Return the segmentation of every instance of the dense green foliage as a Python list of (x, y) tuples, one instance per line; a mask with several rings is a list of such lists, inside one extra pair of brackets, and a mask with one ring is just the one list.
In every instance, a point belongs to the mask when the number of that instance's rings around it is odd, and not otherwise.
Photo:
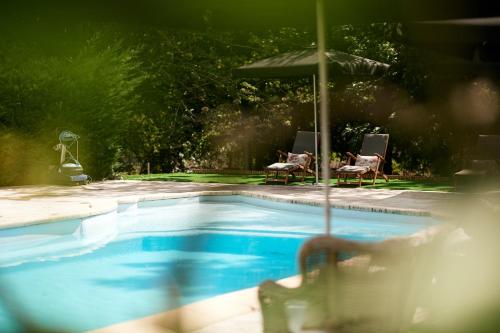
[(2, 157), (0, 164), (0, 183), (7, 184), (29, 183), (47, 180), (50, 176), (49, 166), (57, 164), (58, 154), (51, 149), (58, 141), (58, 133), (65, 129), (69, 129), (81, 135), (80, 148), (80, 160), (86, 166), (87, 172), (98, 178), (102, 178), (110, 174), (121, 145), (121, 138), (130, 118), (137, 109), (138, 97), (135, 91), (144, 78), (137, 70), (135, 55), (131, 50), (123, 49), (119, 43), (107, 43), (95, 37), (87, 40), (77, 51), (60, 56), (47, 55), (34, 45), (11, 45), (1, 50), (0, 75), (0, 151)]
[[(232, 69), (261, 58), (314, 45), (314, 32), (289, 29), (261, 32), (178, 31), (147, 28), (132, 31), (96, 25), (75, 28), (42, 41), (36, 37), (21, 42), (15, 38), (3, 38), (0, 47), (0, 184), (21, 184), (47, 180), (50, 165), (57, 164), (57, 154), (50, 148), (56, 143), (59, 130), (68, 129), (81, 135), (80, 159), (86, 170), (95, 179), (110, 177), (116, 172), (136, 173), (145, 171), (148, 162), (153, 172), (185, 170), (193, 167), (259, 169), (276, 159), (275, 150), (290, 148), (297, 130), (313, 130), (312, 88), (310, 79), (237, 79), (232, 76)], [(331, 29), (329, 43), (337, 49), (391, 64), (391, 72), (382, 78), (340, 80), (332, 77), (331, 92), (332, 149), (337, 153), (359, 150), (363, 132), (386, 132), (391, 134), (388, 168), (398, 172), (431, 173), (449, 175), (460, 156), (465, 127), (450, 116), (447, 87), (433, 88), (428, 69), (423, 71), (423, 51), (405, 45), (397, 35), (398, 26), (390, 24), (374, 24), (365, 26), (344, 26)], [(464, 133), (471, 137), (482, 128), (476, 126)], [(496, 98), (494, 84), (485, 88)], [(430, 106), (436, 95), (446, 96)]]
[[(291, 109), (282, 100), (300, 98), (300, 93), (304, 94), (304, 82), (283, 83), (279, 82), (243, 82), (232, 78), (232, 69), (246, 62), (293, 48), (294, 43), (303, 44), (311, 39), (308, 33), (300, 34), (288, 28), (277, 32), (270, 32), (261, 36), (245, 33), (153, 31), (136, 35), (128, 41), (133, 45), (140, 45), (141, 66), (148, 78), (141, 87), (143, 102), (141, 109), (134, 117), (136, 121), (131, 122), (129, 133), (134, 133), (125, 144), (126, 150), (123, 171), (130, 171), (130, 166), (134, 166), (136, 170), (144, 170), (146, 162), (150, 162), (153, 171), (165, 172), (197, 165), (208, 167), (230, 167), (239, 168), (258, 167), (270, 160), (269, 154), (274, 158), (273, 150), (294, 134), (289, 122)], [(289, 129), (274, 139), (273, 134)], [(269, 142), (277, 142), (270, 150)]]

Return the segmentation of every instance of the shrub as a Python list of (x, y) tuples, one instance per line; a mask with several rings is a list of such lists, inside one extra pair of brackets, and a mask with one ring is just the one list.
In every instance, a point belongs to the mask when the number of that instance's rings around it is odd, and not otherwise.
[(110, 175), (119, 145), (129, 119), (137, 106), (138, 98), (135, 90), (143, 78), (137, 68), (134, 52), (123, 48), (119, 42), (107, 42), (95, 36), (69, 55), (46, 55), (35, 45), (6, 45), (0, 52), (0, 135), (3, 139), (2, 151), (23, 151), (3, 158), (3, 162), (0, 167), (0, 173), (4, 175), (0, 184), (21, 183), (31, 182), (34, 180), (17, 175), (31, 169), (34, 174), (40, 174), (47, 170), (48, 165), (44, 161), (58, 155), (49, 148), (58, 142), (58, 133), (63, 130), (70, 130), (80, 135), (80, 160), (86, 171), (95, 179), (101, 179)]

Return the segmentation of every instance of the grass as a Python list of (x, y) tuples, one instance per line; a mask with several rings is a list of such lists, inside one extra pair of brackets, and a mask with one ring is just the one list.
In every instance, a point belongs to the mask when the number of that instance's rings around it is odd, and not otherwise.
[[(195, 182), (202, 183), (244, 184), (264, 185), (265, 175), (245, 175), (223, 174), (204, 174), (182, 173), (169, 173), (167, 174), (135, 175), (126, 175), (123, 179), (132, 180), (155, 181)], [(387, 183), (382, 179), (377, 179), (376, 185), (364, 185), (363, 188), (385, 189), (402, 190), (433, 191), (449, 191), (453, 190), (453, 186), (451, 182), (444, 182), (416, 180), (391, 180)], [(313, 177), (306, 177), (305, 183), (295, 182), (290, 182), (289, 185), (298, 185), (311, 184), (315, 181)], [(335, 185), (336, 180), (332, 180), (330, 184)]]
[(127, 180), (161, 181), (191, 182), (206, 183), (242, 184), (255, 184), (261, 185), (265, 184), (263, 175), (244, 175), (222, 174), (204, 174), (182, 173), (168, 173), (166, 174), (136, 175), (128, 175), (123, 177)]

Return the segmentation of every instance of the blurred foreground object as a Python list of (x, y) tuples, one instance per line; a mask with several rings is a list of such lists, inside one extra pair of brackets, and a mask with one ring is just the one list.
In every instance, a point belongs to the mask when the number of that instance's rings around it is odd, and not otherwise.
[(455, 230), (450, 236), (447, 242), (446, 251), (442, 254), (434, 274), (435, 284), (432, 293), (428, 298), (429, 319), (419, 332), (444, 332), (448, 333), (483, 332), (500, 332), (500, 272), (498, 261), (500, 246), (498, 239), (500, 232), (500, 225), (498, 217), (500, 210), (500, 193), (489, 192), (478, 195), (467, 195), (463, 203), (454, 210), (454, 221), (460, 228)]
[(472, 186), (486, 186), (490, 187), (499, 185), (500, 164), (500, 135), (479, 135), (477, 141), (476, 145), (465, 168), (454, 174), (455, 186), (460, 189)]
[(325, 236), (320, 236), (308, 241), (303, 247), (300, 253), (300, 262), (302, 281), (301, 287), (293, 289), (284, 288), (272, 281), (266, 281), (259, 287), (259, 299), (261, 303), (265, 333), (298, 332), (302, 330), (314, 329), (326, 332), (406, 332), (411, 325), (417, 307), (421, 302), (421, 297), (431, 286), (434, 263), (432, 253), (440, 252), (441, 242), (432, 236), (429, 241), (417, 242), (401, 238), (389, 240), (379, 243), (363, 243)]
[(500, 252), (498, 215), (500, 211), (500, 195), (496, 193), (484, 193), (479, 196), (465, 195), (453, 210), (453, 223), (444, 223), (408, 237), (391, 239), (378, 243), (363, 243), (339, 239), (327, 236), (316, 237), (305, 244), (300, 253), (302, 284), (297, 288), (286, 288), (268, 280), (260, 285), (259, 292), (265, 333), (318, 331), (325, 332), (418, 332), (435, 333), (500, 332), (500, 271), (498, 260)]

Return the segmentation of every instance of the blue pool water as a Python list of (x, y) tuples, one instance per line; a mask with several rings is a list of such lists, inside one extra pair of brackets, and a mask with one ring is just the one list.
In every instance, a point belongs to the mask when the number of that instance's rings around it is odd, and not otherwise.
[[(239, 196), (211, 196), (205, 197), (148, 202), (120, 207), (121, 212), (90, 219), (0, 231), (0, 291), (3, 295), (0, 307), (0, 332), (15, 332), (19, 329), (13, 321), (13, 313), (18, 313), (46, 327), (71, 332), (79, 332), (153, 314), (217, 295), (257, 285), (265, 279), (278, 279), (297, 274), (297, 252), (304, 240), (324, 231), (320, 207), (284, 204)], [(333, 230), (337, 236), (366, 241), (376, 241), (394, 236), (411, 234), (437, 222), (430, 218), (340, 210), (333, 210)]]

